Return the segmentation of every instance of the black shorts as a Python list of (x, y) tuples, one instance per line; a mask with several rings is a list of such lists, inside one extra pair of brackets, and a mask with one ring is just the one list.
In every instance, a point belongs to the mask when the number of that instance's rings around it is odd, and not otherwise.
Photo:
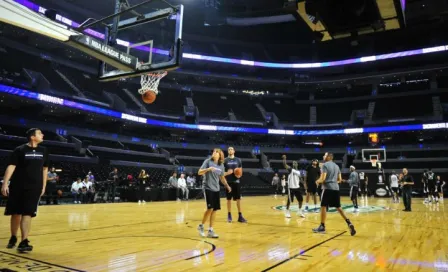
[(357, 198), (358, 197), (358, 193), (359, 187), (357, 186), (351, 186), (350, 193), (350, 199), (352, 199), (352, 200)]
[(288, 202), (294, 202), (294, 196), (299, 202), (303, 202), (303, 197), (300, 189), (289, 189)]
[(307, 193), (310, 193), (314, 195), (317, 193), (317, 186), (315, 182), (311, 182), (307, 183)]
[(394, 193), (398, 193), (398, 187), (391, 187), (391, 189)]
[(5, 210), (4, 215), (24, 215), (34, 217), (36, 217), (37, 213), (38, 206), (40, 199), (42, 191), (41, 189), (30, 189), (10, 188), (9, 194)]
[(361, 193), (367, 193), (367, 184), (363, 183), (360, 184)]
[(428, 182), (428, 187), (427, 192), (434, 192), (435, 190), (435, 183), (433, 182)]
[(321, 205), (321, 207), (333, 207), (337, 208), (341, 207), (340, 200), (340, 196), (339, 191), (333, 190), (324, 189), (322, 192)]
[(216, 192), (208, 190), (204, 190), (206, 191), (204, 192), (207, 206), (207, 209), (212, 209), (215, 210), (213, 211), (220, 210), (220, 192), (218, 191)]
[(241, 184), (239, 183), (229, 183), (229, 185), (231, 188), (231, 192), (226, 191), (226, 196), (227, 200), (231, 200), (233, 197), (233, 200), (237, 200), (241, 199)]

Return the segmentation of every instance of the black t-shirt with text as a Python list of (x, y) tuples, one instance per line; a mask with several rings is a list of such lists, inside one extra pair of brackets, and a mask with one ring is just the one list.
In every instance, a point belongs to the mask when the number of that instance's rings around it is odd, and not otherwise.
[[(234, 170), (236, 168), (241, 168), (242, 166), (242, 160), (236, 157), (232, 158), (227, 157), (224, 161), (224, 167), (226, 172), (230, 169)], [(240, 179), (236, 178), (235, 174), (230, 174), (225, 177), (228, 182), (239, 182), (239, 180)]]
[(307, 174), (307, 184), (315, 184), (316, 180), (319, 178), (320, 174), (320, 168), (318, 167), (314, 167), (310, 165), (306, 170)]
[(42, 146), (38, 146), (33, 148), (26, 144), (24, 144), (15, 148), (13, 152), (10, 157), (8, 165), (15, 165), (16, 167), (12, 177), (11, 178), (11, 188), (36, 189), (42, 189), (43, 185), (43, 168), (48, 167), (49, 163), (48, 156), (48, 152), (46, 148)]

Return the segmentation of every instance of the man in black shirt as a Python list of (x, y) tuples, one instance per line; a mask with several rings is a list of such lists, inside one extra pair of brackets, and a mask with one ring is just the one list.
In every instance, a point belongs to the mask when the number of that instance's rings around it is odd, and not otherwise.
[[(27, 135), (28, 143), (15, 148), (11, 156), (5, 174), (1, 192), (5, 196), (9, 196), (5, 211), (5, 215), (11, 215), (11, 237), (6, 248), (13, 248), (17, 242), (17, 233), (20, 225), (22, 240), (16, 249), (21, 252), (32, 251), (33, 247), (29, 243), (28, 237), (31, 225), (31, 219), (37, 215), (37, 208), (41, 197), (45, 191), (48, 174), (48, 153), (46, 148), (38, 145), (43, 141), (43, 135), (40, 129), (34, 128), (27, 131)], [(11, 179), (10, 186), (7, 185)]]
[(243, 223), (247, 222), (243, 216), (241, 210), (241, 187), (240, 180), (241, 176), (237, 175), (234, 171), (238, 168), (242, 171), (242, 160), (234, 156), (236, 150), (232, 147), (228, 147), (228, 157), (224, 161), (225, 174), (224, 175), (227, 181), (231, 188), (231, 193), (227, 192), (227, 199), (228, 219), (228, 223), (232, 222), (231, 209), (231, 201), (232, 199), (237, 202), (238, 214), (239, 212), (238, 222)]
[(109, 177), (108, 180), (110, 184), (108, 192), (108, 198), (110, 202), (110, 199), (113, 203), (115, 202), (116, 190), (117, 186), (119, 182), (119, 178), (118, 169), (116, 168), (114, 168), (112, 172), (109, 173)]
[(319, 212), (319, 210), (317, 207), (317, 201), (316, 197), (317, 189), (316, 181), (319, 179), (320, 175), (320, 169), (318, 166), (318, 159), (313, 159), (311, 166), (310, 164), (306, 170), (306, 201), (305, 211), (307, 212), (308, 210), (308, 204), (310, 196), (312, 196), (314, 204), (315, 212)]
[(414, 181), (412, 176), (408, 174), (408, 171), (405, 167), (403, 170), (403, 174), (400, 180), (403, 192), (403, 201), (405, 208), (403, 211), (410, 212), (411, 208), (412, 186), (414, 185)]
[(424, 202), (425, 204), (429, 202), (429, 194), (428, 183), (427, 170), (425, 169), (422, 175), (421, 182), (422, 180), (423, 188), (423, 193), (425, 198)]

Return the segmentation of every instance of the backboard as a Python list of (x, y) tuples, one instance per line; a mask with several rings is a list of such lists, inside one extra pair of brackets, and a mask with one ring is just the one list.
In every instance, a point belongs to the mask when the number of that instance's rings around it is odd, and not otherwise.
[(377, 162), (383, 163), (381, 162), (386, 162), (387, 159), (386, 154), (386, 149), (384, 148), (378, 148), (374, 149), (362, 149), (362, 154), (361, 152), (362, 160), (365, 163), (371, 163), (372, 158), (377, 160)]
[[(138, 14), (139, 9), (135, 9), (134, 12), (130, 18), (117, 17), (105, 29), (105, 40), (108, 40), (108, 45), (125, 52), (128, 55), (137, 59), (136, 67), (131, 71), (120, 69), (113, 65), (100, 61), (99, 72), (98, 76), (100, 81), (109, 81), (134, 77), (158, 71), (169, 71), (180, 67), (182, 56), (182, 37), (183, 5), (171, 6), (162, 9), (155, 9), (159, 6), (154, 6), (154, 11), (144, 14)], [(120, 13), (117, 9), (115, 14)], [(147, 6), (151, 9), (151, 4)]]
[[(100, 81), (109, 81), (138, 76), (152, 72), (172, 70), (180, 67), (182, 56), (182, 37), (183, 5), (174, 6), (163, 0), (159, 1), (153, 0), (142, 0), (134, 6), (130, 6), (127, 0), (115, 0), (115, 13), (98, 20), (90, 18), (80, 24), (37, 5), (30, 5), (28, 1), (0, 0), (0, 21), (9, 24), (43, 35), (80, 50), (89, 55), (99, 60), (99, 70), (98, 75)], [(105, 25), (103, 33), (94, 30), (90, 27), (102, 27)]]

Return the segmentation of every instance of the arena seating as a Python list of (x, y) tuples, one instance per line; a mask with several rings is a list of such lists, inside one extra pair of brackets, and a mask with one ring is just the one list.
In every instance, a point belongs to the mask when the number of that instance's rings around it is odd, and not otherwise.
[(350, 121), (352, 112), (355, 110), (367, 110), (369, 101), (365, 100), (361, 100), (359, 101), (355, 101), (335, 103), (321, 104), (316, 105), (317, 119), (318, 123), (329, 123), (346, 122)]
[[(296, 104), (293, 99), (304, 100), (309, 100), (309, 92), (314, 92), (315, 100), (342, 98), (348, 99), (361, 96), (370, 96), (372, 92), (372, 85), (363, 85), (351, 84), (336, 88), (322, 87), (319, 91), (314, 91), (318, 86), (311, 84), (310, 91), (301, 91), (293, 94), (289, 92), (293, 89), (287, 81), (283, 83), (272, 83), (253, 80), (241, 80), (237, 77), (216, 79), (212, 77), (174, 74), (165, 77), (164, 82), (172, 87), (160, 87), (160, 94), (157, 98), (157, 102), (149, 105), (144, 105), (150, 113), (167, 114), (183, 118), (183, 107), (186, 103), (185, 98), (193, 94), (194, 103), (198, 106), (201, 117), (209, 117), (223, 119), (228, 119), (228, 112), (233, 111), (239, 121), (264, 121), (255, 103), (260, 102), (268, 112), (274, 112), (282, 123), (309, 124), (310, 118), (309, 108), (311, 104)], [(109, 104), (102, 91), (110, 92), (118, 95), (126, 104), (126, 109), (139, 113), (140, 107), (122, 89), (128, 89), (138, 100), (142, 100), (137, 91), (140, 87), (139, 78), (106, 83), (99, 83), (94, 75), (57, 62), (47, 60), (45, 51), (39, 56), (6, 46), (2, 46), (0, 53), (5, 59), (1, 72), (5, 75), (15, 75), (25, 81), (22, 68), (26, 68), (40, 72), (50, 81), (53, 90), (47, 90), (46, 93), (72, 99), (79, 94), (55, 72), (59, 71), (78, 87), (87, 98)], [(334, 123), (348, 121), (351, 113), (350, 109), (365, 109), (369, 101), (376, 101), (374, 116), (375, 120), (429, 116), (433, 115), (431, 96), (415, 95), (407, 96), (408, 102), (415, 110), (411, 111), (396, 112), (397, 108), (392, 107), (386, 111), (389, 103), (399, 103), (400, 97), (379, 98), (355, 102), (317, 103), (317, 124)], [(427, 74), (418, 75), (410, 74), (404, 77), (398, 77), (389, 80), (391, 84), (386, 80), (378, 86), (378, 94), (400, 93), (403, 97), (410, 91), (423, 91), (430, 88), (429, 79), (431, 75)], [(232, 90), (247, 91), (263, 91), (287, 93), (291, 98), (280, 98), (231, 94)], [(439, 88), (444, 88), (446, 80), (445, 72), (441, 72), (436, 75)], [(65, 62), (82, 62), (83, 58), (73, 56)], [(195, 86), (211, 88), (209, 92), (195, 91)], [(220, 95), (214, 90), (224, 90), (228, 92)], [(188, 87), (193, 91), (180, 91), (184, 87)], [(7, 35), (10, 39), (18, 33)], [(219, 96), (227, 96), (225, 100)], [(221, 107), (214, 107), (217, 103)], [(325, 114), (331, 110), (332, 114)], [(27, 36), (22, 33), (22, 37)]]
[(374, 119), (383, 119), (404, 118), (408, 118), (432, 115), (433, 111), (432, 100), (432, 96), (428, 95), (416, 95), (412, 96), (407, 96), (405, 109), (410, 109), (405, 111), (402, 103), (399, 98), (390, 98), (380, 99), (376, 100), (374, 115)]
[(232, 111), (239, 120), (257, 121), (261, 121), (262, 117), (260, 111), (255, 107), (256, 99), (252, 99), (250, 96), (226, 94), (198, 92), (195, 92), (193, 98), (194, 103), (199, 109), (200, 115), (204, 117), (209, 117), (221, 119), (228, 119), (229, 117), (228, 113)]
[(261, 103), (268, 112), (274, 112), (280, 120), (281, 122), (298, 123), (304, 124), (309, 122), (310, 113), (310, 109), (309, 105), (297, 104), (296, 105), (295, 100), (291, 99), (264, 99)]
[(355, 97), (370, 96), (372, 92), (372, 86), (370, 85), (357, 85), (353, 86), (350, 86), (350, 88), (346, 87), (332, 88), (327, 89), (327, 88), (315, 92), (314, 95), (315, 100), (326, 99), (332, 99), (346, 97)]

